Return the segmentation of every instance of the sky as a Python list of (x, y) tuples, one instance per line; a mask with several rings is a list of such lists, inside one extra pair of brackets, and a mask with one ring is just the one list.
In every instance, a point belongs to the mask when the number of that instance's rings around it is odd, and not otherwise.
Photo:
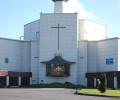
[[(11, 38), (15, 39), (19, 39), (19, 37), (24, 35), (24, 25), (35, 20), (40, 19), (40, 13), (53, 13), (54, 11), (54, 2), (53, 4), (52, 0), (0, 0), (0, 37)], [(120, 0), (69, 0), (67, 10), (73, 10), (79, 13), (81, 19), (85, 19), (90, 20), (107, 25), (107, 37), (109, 38), (116, 37), (120, 36)]]

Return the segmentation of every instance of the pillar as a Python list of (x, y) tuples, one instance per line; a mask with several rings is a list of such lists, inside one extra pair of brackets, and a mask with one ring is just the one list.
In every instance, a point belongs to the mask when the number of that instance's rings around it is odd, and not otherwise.
[(9, 84), (9, 76), (7, 76), (6, 79), (6, 85), (8, 88)]
[(96, 87), (96, 78), (94, 78), (94, 87)]
[(19, 75), (19, 86), (21, 86), (21, 77)]
[(87, 82), (87, 78), (85, 78), (85, 87), (88, 87)]
[(117, 77), (114, 77), (114, 88), (117, 89)]

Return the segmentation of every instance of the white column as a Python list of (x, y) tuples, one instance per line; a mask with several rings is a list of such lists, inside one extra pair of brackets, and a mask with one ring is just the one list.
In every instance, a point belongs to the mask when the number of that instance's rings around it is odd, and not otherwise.
[(96, 87), (96, 78), (94, 78), (94, 87)]
[(21, 77), (19, 77), (19, 86), (21, 86)]
[(114, 88), (117, 89), (117, 77), (114, 77)]
[(87, 78), (85, 78), (85, 84), (86, 82), (85, 86), (87, 87)]
[(7, 76), (6, 79), (6, 86), (9, 86), (9, 76)]
[(85, 86), (88, 87), (88, 78), (84, 78), (86, 79), (86, 83)]

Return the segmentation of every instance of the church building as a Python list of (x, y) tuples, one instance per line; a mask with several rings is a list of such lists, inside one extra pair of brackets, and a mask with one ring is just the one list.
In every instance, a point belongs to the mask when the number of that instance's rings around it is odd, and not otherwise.
[(54, 13), (40, 13), (40, 19), (34, 21), (24, 25), (24, 40), (19, 40), (4, 38), (0, 38), (0, 81), (6, 86), (28, 86), (31, 84), (49, 83), (58, 82), (60, 83), (69, 82), (90, 87), (97, 87), (97, 79), (99, 79), (101, 72), (105, 72), (107, 76), (108, 88), (120, 88), (120, 45), (120, 39), (119, 37), (107, 39), (107, 26), (99, 23), (84, 19), (80, 19), (78, 13), (65, 13), (66, 4), (70, 0), (51, 0), (51, 2), (54, 2)]

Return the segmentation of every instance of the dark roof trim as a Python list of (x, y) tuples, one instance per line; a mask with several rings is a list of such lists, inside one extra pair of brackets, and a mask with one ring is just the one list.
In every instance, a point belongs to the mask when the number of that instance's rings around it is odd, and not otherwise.
[(48, 75), (46, 76), (53, 77), (69, 77), (71, 75)]
[(0, 77), (3, 76), (16, 77), (20, 77), (18, 76), (25, 77), (32, 77), (32, 72), (21, 72), (9, 71), (4, 71), (0, 70)]
[(69, 0), (52, 0), (53, 2), (62, 1), (67, 2)]
[(66, 64), (74, 64), (76, 62), (72, 62), (65, 60), (60, 56), (55, 56), (54, 58), (48, 61), (44, 61), (40, 63), (51, 64), (59, 63)]

